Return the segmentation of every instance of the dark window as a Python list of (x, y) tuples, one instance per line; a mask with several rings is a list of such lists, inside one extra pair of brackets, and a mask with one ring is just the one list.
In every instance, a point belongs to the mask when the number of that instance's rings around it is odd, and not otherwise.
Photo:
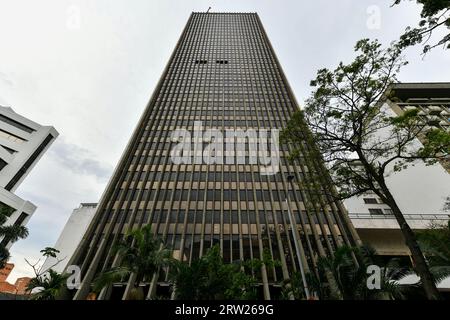
[(161, 215), (161, 220), (159, 221), (164, 222), (167, 220), (168, 213), (168, 210), (162, 210)]
[(8, 147), (1, 145), (3, 148), (11, 154), (17, 153), (16, 152), (16, 151)]
[(260, 190), (256, 190), (256, 193), (257, 201), (261, 201), (263, 200), (262, 197), (262, 191)]
[[(147, 210), (144, 212), (143, 223), (148, 223), (148, 220), (150, 215), (150, 211), (148, 210)], [(141, 211), (140, 209), (139, 211)]]
[(381, 209), (375, 209), (369, 208), (371, 209), (368, 209), (370, 214), (378, 215), (382, 215), (383, 214), (383, 210)]
[(30, 133), (34, 132), (35, 130), (31, 128), (8, 117), (1, 114), (0, 115), (0, 121), (2, 121), (11, 125), (17, 128), (27, 132)]
[(215, 210), (213, 213), (214, 213), (213, 219), (213, 223), (220, 223), (220, 212), (219, 210)]
[(234, 210), (231, 213), (231, 221), (233, 224), (237, 224), (238, 222), (238, 211)]
[(190, 199), (191, 201), (195, 201), (197, 200), (198, 190), (191, 190)]
[(213, 215), (212, 211), (208, 210), (207, 212), (206, 210), (205, 217), (205, 223), (210, 224), (212, 221), (212, 213)]
[(378, 203), (376, 198), (363, 198), (364, 202), (367, 204), (376, 204)]
[(4, 215), (9, 217), (15, 210), (15, 209), (11, 207), (0, 201), (0, 214)]
[(181, 197), (181, 191), (182, 193), (181, 189), (176, 189), (174, 195), (174, 201), (179, 201)]
[(185, 216), (185, 212), (184, 211), (180, 211), (179, 214), (179, 223), (184, 223)]
[(202, 223), (203, 219), (203, 212), (201, 211), (197, 211), (195, 214), (195, 219), (196, 223)]
[(188, 213), (188, 220), (187, 218), (188, 223), (192, 223), (194, 222), (195, 214), (195, 210), (189, 210)]
[(6, 162), (2, 159), (0, 157), (0, 170), (2, 170), (7, 164), (7, 162)]
[(159, 212), (160, 211), (154, 211), (152, 214), (152, 222), (155, 223), (156, 223), (158, 218)]
[(176, 211), (171, 211), (170, 214), (169, 219), (169, 223), (175, 223), (177, 219), (177, 215), (178, 216)]
[(193, 181), (198, 181), (200, 176), (200, 173), (198, 172), (194, 172), (193, 175)]
[(49, 134), (45, 139), (33, 153), (30, 157), (16, 174), (6, 186), (5, 189), (9, 191), (10, 191), (21, 178), (27, 171), (42, 152), (53, 138), (53, 136)]
[(226, 223), (230, 223), (230, 212), (228, 211), (224, 211), (223, 214), (223, 222)]
[(274, 202), (275, 201), (276, 203), (276, 201), (280, 201), (278, 192), (276, 191), (278, 190), (273, 190), (272, 194)]

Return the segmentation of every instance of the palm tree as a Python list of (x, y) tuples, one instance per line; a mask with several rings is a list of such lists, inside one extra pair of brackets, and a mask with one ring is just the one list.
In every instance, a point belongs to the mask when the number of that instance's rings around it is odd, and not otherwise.
[[(413, 284), (402, 284), (402, 280), (416, 274), (413, 268), (402, 265), (397, 258), (390, 259), (387, 263), (382, 263), (373, 248), (366, 246), (354, 247), (340, 246), (331, 257), (318, 259), (318, 267), (319, 279), (313, 274), (309, 275), (308, 283), (312, 291), (316, 292), (320, 299), (331, 299), (330, 295), (322, 281), (325, 270), (331, 271), (336, 279), (337, 286), (342, 293), (344, 300), (387, 300), (415, 298), (421, 297), (426, 298), (420, 281)], [(418, 235), (419, 243), (424, 244), (424, 252), (428, 252), (429, 268), (436, 285), (444, 279), (450, 276), (450, 266), (444, 264), (448, 259), (448, 248), (444, 241), (450, 234), (445, 227), (443, 231), (424, 231), (425, 235)], [(380, 266), (380, 289), (369, 289), (367, 285), (368, 276), (367, 271), (370, 265)], [(292, 284), (302, 287), (301, 279), (296, 282), (293, 277)], [(359, 265), (353, 262), (355, 258)], [(428, 241), (426, 246), (424, 241)]]
[(431, 266), (450, 266), (450, 219), (445, 226), (432, 225), (430, 228), (421, 231), (417, 233), (417, 236), (419, 244), (422, 248), (427, 259)]
[(36, 300), (55, 300), (59, 294), (66, 284), (67, 279), (69, 275), (63, 274), (58, 273), (52, 269), (50, 269), (43, 275), (38, 276), (30, 280), (30, 281), (26, 289), (32, 292), (32, 290), (39, 290), (35, 293), (31, 293), (31, 299)]
[[(314, 276), (312, 280), (313, 288), (318, 294), (320, 299), (327, 299), (331, 298), (324, 285), (322, 280), (325, 270), (329, 270), (333, 275), (336, 280), (337, 287), (341, 292), (344, 300), (373, 300), (400, 299), (404, 298), (408, 288), (399, 284), (398, 281), (410, 273), (409, 269), (401, 266), (398, 259), (392, 259), (384, 266), (380, 268), (380, 289), (376, 290), (370, 290), (367, 285), (368, 276), (367, 272), (369, 265), (382, 265), (376, 262), (376, 251), (367, 246), (355, 247), (341, 246), (336, 250), (332, 256), (318, 259), (318, 268), (319, 278)], [(358, 262), (356, 265), (355, 260)]]
[(0, 269), (3, 269), (5, 266), (10, 257), (10, 254), (8, 249), (2, 245), (0, 245)]
[(100, 274), (94, 282), (94, 291), (98, 292), (104, 287), (120, 280), (133, 274), (136, 276), (133, 286), (127, 299), (140, 300), (144, 300), (144, 294), (142, 289), (139, 285), (145, 279), (150, 279), (161, 267), (168, 266), (172, 260), (170, 256), (170, 251), (164, 247), (162, 242), (153, 236), (150, 224), (140, 229), (135, 230), (127, 234), (124, 240), (121, 241), (115, 246), (114, 251), (119, 256), (120, 265)]
[(262, 265), (256, 260), (248, 261), (245, 263), (235, 263), (229, 264), (224, 262), (220, 254), (220, 250), (219, 246), (215, 245), (204, 255), (200, 258), (193, 261), (190, 266), (187, 262), (176, 261), (170, 271), (170, 280), (173, 285), (176, 299), (185, 300), (207, 300), (230, 299), (236, 300), (245, 299), (256, 299), (256, 291), (255, 287), (256, 281), (248, 272), (251, 269), (257, 269)]
[[(295, 300), (303, 300), (307, 299), (304, 288), (304, 284), (302, 276), (300, 272), (293, 272), (289, 280), (283, 281), (282, 286), (281, 298), (284, 300), (289, 300), (292, 294)], [(308, 287), (311, 293), (310, 300), (316, 300), (317, 298), (323, 300), (326, 296), (326, 291), (327, 289), (325, 283), (319, 279), (315, 273), (305, 273), (305, 279), (308, 285)]]
[[(442, 281), (450, 276), (450, 219), (446, 225), (432, 225), (427, 229), (419, 231), (417, 235), (418, 242), (426, 258), (429, 265), (430, 271), (434, 278), (436, 286)], [(422, 285), (420, 280), (415, 284), (410, 286), (416, 289)], [(415, 275), (415, 271), (411, 270), (408, 275)]]
[(28, 236), (28, 230), (26, 227), (18, 225), (9, 225), (5, 226), (4, 224), (7, 220), (10, 215), (14, 212), (14, 209), (1, 203), (0, 204), (0, 239), (2, 239), (0, 243), (0, 269), (4, 267), (10, 256), (9, 251), (5, 246), (10, 242), (15, 242)]

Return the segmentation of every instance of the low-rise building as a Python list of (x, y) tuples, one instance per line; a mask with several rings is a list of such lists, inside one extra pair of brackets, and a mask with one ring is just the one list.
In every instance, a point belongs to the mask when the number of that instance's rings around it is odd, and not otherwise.
[(78, 208), (74, 209), (63, 229), (54, 246), (54, 248), (60, 251), (55, 258), (53, 257), (48, 257), (41, 268), (42, 271), (46, 271), (50, 268), (58, 272), (62, 272), (66, 268), (68, 261), (76, 249), (88, 227), (95, 213), (97, 203), (81, 203)]

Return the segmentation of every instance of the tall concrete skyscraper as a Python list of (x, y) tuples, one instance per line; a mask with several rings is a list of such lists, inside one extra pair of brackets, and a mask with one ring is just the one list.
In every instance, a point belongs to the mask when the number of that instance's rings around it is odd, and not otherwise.
[[(278, 131), (284, 127), (298, 106), (257, 13), (192, 13), (158, 84), (100, 201), (95, 216), (76, 252), (68, 264), (81, 266), (81, 287), (75, 292), (74, 299), (84, 299), (89, 295), (93, 279), (100, 272), (118, 264), (112, 250), (112, 245), (131, 229), (150, 224), (154, 232), (173, 252), (174, 257), (190, 263), (204, 254), (213, 245), (218, 245), (226, 262), (264, 257), (265, 252), (282, 263), (273, 269), (263, 267), (255, 276), (260, 282), (260, 298), (273, 299), (279, 295), (281, 281), (289, 279), (293, 272), (315, 272), (318, 257), (330, 255), (340, 244), (354, 245), (358, 239), (342, 205), (334, 200), (330, 179), (320, 160), (291, 164), (287, 162), (288, 147), (278, 147)], [(167, 276), (162, 269), (160, 274), (143, 282), (149, 296), (169, 294)], [(129, 278), (104, 290), (96, 298), (103, 299), (121, 298), (128, 289)], [(306, 141), (299, 150), (304, 154), (314, 154), (315, 148)], [(323, 173), (316, 181), (305, 183), (306, 176), (319, 171)], [(246, 150), (227, 147), (238, 139)]]

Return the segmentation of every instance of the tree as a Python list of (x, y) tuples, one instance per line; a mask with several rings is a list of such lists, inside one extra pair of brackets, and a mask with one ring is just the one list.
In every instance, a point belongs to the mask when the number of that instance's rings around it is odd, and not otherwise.
[(423, 251), (426, 258), (430, 265), (430, 269), (433, 274), (436, 284), (449, 277), (450, 277), (450, 219), (446, 225), (439, 225), (433, 224), (427, 229), (419, 231), (417, 235), (419, 244)]
[[(50, 247), (46, 247), (42, 250), (40, 250), (40, 252), (43, 256), (47, 258), (49, 257), (56, 258), (58, 253), (60, 253), (60, 251), (54, 248)], [(61, 259), (60, 261), (62, 261)]]
[(444, 266), (450, 267), (450, 219), (445, 226), (437, 225), (432, 225), (427, 229), (419, 231), (417, 235), (419, 243), (425, 255), (431, 266), (435, 267), (439, 267)]
[[(416, 284), (400, 284), (407, 277), (415, 274), (408, 265), (404, 264), (399, 258), (395, 258), (389, 259), (386, 263), (381, 257), (377, 255), (375, 250), (368, 246), (351, 247), (343, 245), (337, 248), (332, 256), (318, 258), (318, 274), (310, 273), (306, 277), (310, 288), (320, 300), (331, 300), (335, 299), (330, 293), (326, 283), (325, 271), (328, 270), (333, 274), (344, 300), (404, 300), (413, 297), (424, 296), (417, 289), (421, 286), (420, 282)], [(293, 292), (296, 299), (304, 299), (304, 293), (302, 289), (303, 283), (299, 274), (294, 273), (291, 279), (292, 289), (283, 288), (283, 296), (286, 297), (289, 291)], [(436, 284), (450, 275), (450, 267), (431, 267), (430, 269), (433, 275)], [(373, 281), (372, 276), (377, 277), (379, 288), (369, 288), (368, 283)], [(375, 273), (369, 272), (371, 266), (378, 268), (379, 272)], [(358, 264), (354, 264), (354, 258), (358, 260)]]
[(151, 230), (151, 226), (148, 225), (142, 228), (132, 231), (126, 235), (125, 239), (121, 240), (114, 248), (115, 253), (117, 254), (121, 262), (119, 266), (110, 269), (100, 274), (94, 281), (94, 291), (98, 292), (104, 287), (120, 280), (134, 274), (135, 278), (132, 289), (127, 299), (144, 300), (144, 294), (139, 284), (145, 279), (151, 279), (153, 275), (162, 267), (167, 266), (171, 263), (170, 251), (164, 247), (162, 241), (154, 236)]
[[(442, 46), (446, 49), (450, 49), (450, 33), (449, 31), (439, 40), (431, 44), (428, 43), (432, 36), (433, 32), (440, 30), (444, 32), (444, 28), (450, 29), (450, 0), (416, 0), (417, 3), (422, 5), (421, 19), (417, 27), (412, 28), (408, 27), (400, 39), (400, 44), (405, 47), (420, 43), (424, 43), (423, 50), (424, 54), (436, 47)], [(394, 5), (398, 5), (402, 0), (395, 0)]]
[[(325, 162), (339, 191), (336, 198), (343, 199), (373, 191), (383, 202), (390, 206), (399, 225), (414, 262), (415, 270), (422, 280), (423, 287), (429, 299), (439, 299), (440, 297), (422, 252), (416, 240), (416, 236), (407, 223), (399, 207), (386, 182), (386, 177), (407, 167), (417, 161), (424, 161), (429, 165), (448, 155), (450, 148), (450, 134), (441, 129), (427, 130), (427, 125), (417, 114), (417, 110), (410, 110), (399, 116), (392, 116), (384, 108), (384, 103), (389, 97), (389, 86), (396, 81), (396, 75), (402, 66), (406, 64), (402, 57), (402, 47), (395, 43), (384, 50), (376, 40), (363, 39), (357, 42), (355, 49), (357, 55), (354, 61), (348, 64), (340, 63), (335, 70), (321, 69), (311, 84), (315, 89), (306, 103), (305, 109), (295, 113), (282, 134), (282, 140), (291, 145), (293, 151), (290, 157), (292, 161), (305, 161), (304, 155), (300, 150), (308, 144), (318, 146), (311, 151), (306, 160), (318, 163)], [(323, 179), (324, 170), (312, 170), (308, 175), (317, 175), (316, 179)], [(423, 144), (417, 144), (417, 137), (422, 137)]]
[(36, 300), (54, 300), (58, 297), (61, 290), (65, 287), (69, 274), (61, 274), (57, 272), (50, 268), (45, 274), (32, 278), (29, 283), (27, 287), (28, 290), (31, 291), (35, 289), (39, 289), (39, 291), (31, 295), (31, 299)]
[[(242, 262), (230, 263), (224, 263), (220, 253), (219, 245), (215, 245), (204, 255), (200, 258), (192, 261), (191, 265), (182, 261), (177, 261), (171, 269), (170, 276), (170, 280), (174, 287), (176, 299), (184, 300), (218, 300), (223, 299), (242, 300), (257, 299), (256, 285), (257, 281), (251, 272), (261, 268), (263, 262), (257, 259)], [(270, 267), (276, 264), (276, 262), (270, 261), (264, 261), (264, 263)]]
[[(66, 285), (68, 274), (61, 274), (52, 269), (54, 267), (64, 260), (64, 259), (57, 259), (56, 262), (46, 269), (43, 269), (40, 265), (41, 259), (34, 263), (31, 263), (25, 258), (26, 263), (32, 268), (35, 275), (30, 281), (27, 288), (31, 293), (31, 299), (36, 300), (56, 300), (60, 292)], [(44, 259), (51, 257), (56, 258), (56, 256), (60, 251), (54, 248), (47, 247), (40, 251)]]
[(10, 256), (9, 250), (6, 247), (7, 244), (11, 242), (15, 242), (28, 236), (28, 230), (25, 226), (15, 225), (4, 225), (8, 218), (15, 210), (12, 208), (0, 202), (0, 239), (2, 239), (0, 242), (0, 269), (4, 267)]
[[(304, 284), (302, 276), (300, 272), (293, 272), (289, 280), (282, 283), (282, 290), (281, 297), (285, 300), (289, 300), (291, 295), (293, 296), (295, 300), (303, 300), (307, 299), (304, 288)], [(326, 281), (322, 281), (315, 273), (309, 273), (311, 272), (305, 274), (305, 279), (312, 294), (311, 300), (319, 299), (324, 300), (330, 296), (327, 289)]]
[[(401, 285), (397, 282), (409, 274), (409, 268), (400, 266), (398, 259), (391, 259), (384, 265), (377, 259), (375, 250), (367, 246), (354, 247), (342, 246), (335, 251), (333, 256), (319, 259), (319, 269), (322, 274), (324, 269), (329, 269), (334, 275), (345, 300), (385, 300), (402, 299), (407, 291), (405, 287)], [(380, 288), (374, 288), (370, 289), (367, 284), (369, 277), (368, 270), (369, 266), (376, 266), (380, 268), (379, 279)], [(358, 263), (356, 268), (352, 257), (356, 257)]]

